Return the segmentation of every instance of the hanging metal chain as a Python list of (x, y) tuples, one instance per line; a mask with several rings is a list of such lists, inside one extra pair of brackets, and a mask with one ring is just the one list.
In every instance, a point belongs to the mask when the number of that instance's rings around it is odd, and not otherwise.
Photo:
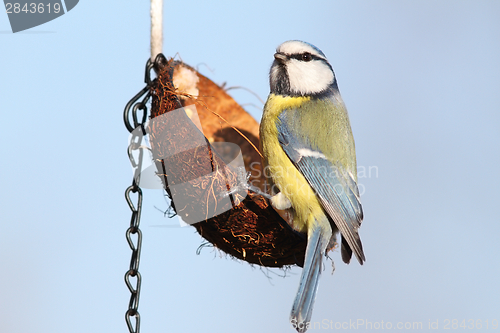
[[(139, 267), (142, 242), (142, 233), (139, 227), (141, 214), (143, 194), (140, 185), (140, 175), (142, 170), (143, 150), (141, 147), (143, 137), (146, 133), (144, 128), (147, 118), (147, 108), (146, 104), (151, 96), (150, 90), (152, 83), (150, 73), (154, 65), (149, 59), (146, 65), (145, 81), (146, 86), (127, 103), (124, 112), (124, 122), (127, 129), (132, 135), (128, 149), (128, 155), (133, 168), (135, 168), (135, 173), (131, 184), (125, 191), (125, 198), (132, 212), (130, 225), (126, 232), (126, 238), (132, 252), (129, 270), (124, 274), (125, 282), (131, 294), (128, 309), (125, 314), (126, 322), (130, 333), (140, 333), (140, 316), (138, 309), (142, 278), (139, 272)], [(132, 193), (137, 193), (137, 198), (135, 206), (131, 196)], [(137, 162), (132, 153), (137, 150), (139, 152)], [(138, 117), (139, 110), (142, 110), (142, 118)], [(130, 121), (130, 113), (132, 110), (132, 124)], [(135, 324), (132, 323), (132, 317), (135, 317)], [(138, 103), (143, 95), (145, 97)]]
[[(140, 333), (140, 315), (138, 311), (139, 299), (142, 279), (138, 269), (139, 269), (140, 256), (142, 241), (142, 234), (139, 226), (142, 202), (142, 191), (136, 184), (132, 184), (125, 192), (126, 199), (132, 211), (132, 216), (130, 226), (126, 232), (126, 237), (132, 252), (130, 268), (125, 274), (125, 282), (131, 294), (131, 297), (129, 303), (129, 307), (125, 315), (126, 322), (130, 333)], [(131, 192), (138, 192), (137, 206), (135, 207), (130, 197)], [(132, 235), (137, 235), (137, 239), (135, 243), (132, 239)], [(132, 317), (136, 317), (135, 325), (132, 324)], [(135, 277), (135, 286), (130, 280)]]

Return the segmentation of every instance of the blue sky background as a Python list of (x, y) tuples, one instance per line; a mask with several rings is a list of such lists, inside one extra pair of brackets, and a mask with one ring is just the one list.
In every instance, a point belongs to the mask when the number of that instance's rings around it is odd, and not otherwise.
[[(359, 167), (373, 172), (360, 178), (365, 219), (360, 231), (367, 259), (365, 266), (343, 264), (337, 251), (331, 254), (337, 268), (332, 277), (328, 263), (322, 276), (312, 321), (332, 325), (310, 331), (335, 331), (335, 325), (361, 320), (357, 331), (374, 331), (365, 322), (395, 325), (420, 322), (425, 332), (430, 322), (438, 322), (437, 331), (452, 327), (453, 322), (493, 327), (494, 320), (500, 321), (500, 218), (498, 214), (500, 151), (500, 1), (393, 1), (291, 1), (213, 2), (201, 1), (165, 2), (164, 53), (168, 56), (178, 55), (218, 84), (248, 87), (265, 100), (268, 93), (268, 72), (276, 46), (288, 39), (303, 39), (321, 48), (334, 67), (355, 136)], [(2, 142), (0, 209), (0, 326), (3, 332), (127, 332), (124, 317), (130, 295), (122, 279), (131, 258), (125, 235), (131, 215), (123, 194), (133, 175), (126, 152), (128, 134), (122, 122), (122, 110), (129, 99), (143, 87), (143, 69), (149, 54), (149, 2), (82, 1), (70, 12), (51, 22), (13, 35), (6, 14), (0, 14)], [(275, 269), (267, 271), (229, 258), (210, 247), (195, 253), (202, 240), (191, 227), (180, 228), (176, 219), (166, 219), (160, 210), (168, 207), (160, 190), (145, 190), (142, 221), (143, 243), (140, 271), (143, 277), (140, 307), (142, 332), (294, 332), (287, 321), (301, 271), (297, 267), (285, 272)], [(262, 104), (248, 92), (231, 90), (231, 94), (260, 121)]]

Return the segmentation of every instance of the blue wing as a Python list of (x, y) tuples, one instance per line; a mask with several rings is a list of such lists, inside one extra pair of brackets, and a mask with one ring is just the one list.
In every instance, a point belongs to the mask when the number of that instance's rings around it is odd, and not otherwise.
[(279, 116), (280, 120), (277, 124), (278, 130), (278, 138), (281, 146), (291, 161), (306, 179), (311, 187), (316, 193), (324, 209), (342, 235), (342, 257), (344, 262), (349, 263), (353, 251), (361, 265), (365, 260), (362, 245), (358, 233), (363, 217), (362, 207), (359, 198), (359, 191), (356, 183), (350, 174), (346, 172), (340, 164), (334, 164), (319, 150), (314, 148), (304, 139), (294, 134), (288, 126), (288, 121), (284, 119), (287, 115), (286, 111)]

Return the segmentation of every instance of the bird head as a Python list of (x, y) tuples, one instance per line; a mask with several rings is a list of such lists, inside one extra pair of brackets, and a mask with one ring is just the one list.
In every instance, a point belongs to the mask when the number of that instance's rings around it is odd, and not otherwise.
[(323, 52), (311, 44), (301, 41), (294, 40), (285, 42), (278, 47), (274, 56), (275, 59), (271, 67), (270, 74), (270, 81), (271, 93), (279, 95), (290, 96), (303, 96), (320, 95), (325, 93), (332, 89), (336, 89), (337, 86), (334, 72), (326, 57)]

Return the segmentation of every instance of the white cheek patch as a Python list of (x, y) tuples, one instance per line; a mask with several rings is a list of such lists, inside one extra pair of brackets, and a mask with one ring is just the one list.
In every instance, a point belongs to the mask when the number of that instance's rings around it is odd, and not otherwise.
[(316, 60), (309, 62), (305, 62), (292, 59), (287, 63), (287, 70), (289, 78), (291, 91), (296, 93), (307, 94), (312, 94), (321, 92), (327, 89), (334, 81), (334, 74), (330, 68), (324, 63), (322, 61)]
[(316, 158), (327, 159), (325, 155), (323, 153), (306, 148), (301, 148), (297, 150), (297, 151), (301, 157), (312, 157)]

